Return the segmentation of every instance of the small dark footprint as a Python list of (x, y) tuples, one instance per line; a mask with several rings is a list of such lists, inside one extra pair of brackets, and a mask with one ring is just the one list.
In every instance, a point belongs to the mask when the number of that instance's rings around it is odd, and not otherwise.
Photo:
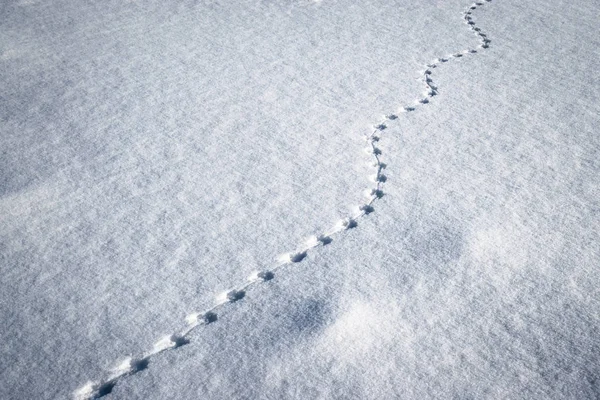
[(173, 343), (173, 348), (177, 348), (181, 347), (190, 343), (190, 341), (186, 338), (183, 336), (176, 334), (175, 334), (171, 336), (171, 340), (174, 344)]
[(289, 254), (289, 261), (293, 263), (297, 263), (302, 261), (303, 260), (304, 260), (307, 255), (307, 252), (305, 251), (303, 252), (293, 253)]
[(116, 384), (115, 382), (108, 382), (101, 384), (98, 389), (97, 394), (92, 398), (100, 398), (105, 396), (111, 393)]
[(373, 212), (374, 212), (374, 208), (370, 205), (361, 205), (358, 209), (366, 214), (369, 214)]
[(367, 191), (367, 197), (372, 197), (381, 198), (384, 196), (384, 192), (380, 189), (372, 189)]
[(257, 272), (249, 279), (252, 281), (260, 281), (265, 282), (273, 279), (274, 278), (274, 274), (273, 272), (266, 270), (268, 271), (263, 271)]
[(330, 244), (333, 240), (332, 238), (326, 235), (320, 235), (316, 238), (318, 242), (320, 242), (323, 246)]
[(351, 218), (348, 218), (341, 221), (340, 222), (341, 227), (342, 227), (347, 230), (350, 229), (352, 229), (358, 226), (357, 221)]
[(209, 324), (217, 321), (218, 317), (216, 313), (212, 312), (207, 312), (203, 315), (203, 319), (205, 324)]
[(131, 360), (131, 373), (137, 373), (142, 371), (148, 368), (149, 363), (149, 359), (150, 358), (146, 357), (141, 359), (135, 360)]
[(224, 295), (224, 299), (228, 302), (235, 302), (244, 298), (246, 294), (244, 290), (234, 290), (236, 289), (228, 291)]
[(383, 183), (387, 181), (387, 177), (384, 175), (380, 173), (374, 175), (372, 179), (376, 182), (381, 182)]
[(186, 317), (186, 322), (189, 324), (194, 325), (199, 323), (208, 324), (217, 321), (218, 318), (216, 313), (212, 312), (208, 311), (210, 312), (202, 313), (197, 313), (191, 314)]

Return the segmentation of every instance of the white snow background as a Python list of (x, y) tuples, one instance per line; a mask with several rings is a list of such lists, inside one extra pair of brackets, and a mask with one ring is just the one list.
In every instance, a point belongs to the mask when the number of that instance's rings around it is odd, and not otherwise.
[(152, 357), (144, 370), (119, 380), (105, 399), (381, 399), (468, 398), (589, 399), (600, 398), (600, 187), (600, 72), (600, 3), (595, 0), (491, 1), (473, 11), (473, 18), (492, 40), (490, 48), (441, 65), (432, 72), (439, 94), (413, 112), (399, 114), (400, 108), (423, 96), (423, 66), (432, 60), (479, 44), (461, 14), (470, 3), (461, 0), (323, 1), (20, 1), (4, 0), (0, 8), (0, 399), (67, 399), (88, 381), (100, 381), (126, 357), (146, 353), (158, 340), (180, 328), (187, 314), (212, 307), (219, 292), (242, 284), (253, 271), (271, 268), (280, 254), (297, 249), (309, 235), (323, 233), (362, 202), (372, 174), (364, 138), (386, 113), (398, 113), (378, 141), (386, 167), (385, 196), (373, 205), (376, 210), (327, 245), (313, 249), (303, 261), (279, 269), (272, 280), (251, 287), (244, 298), (219, 309), (217, 320), (190, 333), (188, 344)]

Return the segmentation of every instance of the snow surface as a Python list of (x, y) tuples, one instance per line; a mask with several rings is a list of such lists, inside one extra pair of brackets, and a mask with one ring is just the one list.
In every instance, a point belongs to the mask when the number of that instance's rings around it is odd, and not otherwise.
[[(441, 65), (431, 74), (440, 93), (411, 113), (398, 112), (423, 96), (423, 65), (480, 43), (463, 21), (464, 0), (410, 1), (182, 1), (8, 1), (0, 6), (0, 399), (68, 399), (89, 381), (105, 380), (114, 368), (131, 374), (119, 380), (105, 398), (134, 399), (359, 398), (555, 398), (590, 399), (600, 397), (600, 218), (600, 104), (597, 93), (600, 86), (600, 2), (492, 0), (472, 12), (473, 19), (492, 41), (490, 48)], [(364, 190), (373, 187), (364, 137), (389, 113), (397, 113), (377, 143), (386, 166), (385, 196), (352, 228), (245, 292), (183, 338), (173, 335), (189, 314), (211, 308), (224, 291), (244, 285), (253, 272), (273, 268), (281, 254), (296, 251), (311, 235), (324, 233), (365, 201)], [(138, 356), (160, 351), (148, 361)]]

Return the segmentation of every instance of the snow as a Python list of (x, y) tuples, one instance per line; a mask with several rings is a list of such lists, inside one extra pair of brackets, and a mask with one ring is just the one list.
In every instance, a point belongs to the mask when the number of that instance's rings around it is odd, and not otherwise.
[(599, 397), (600, 266), (600, 139), (598, 2), (492, 0), (476, 6), (469, 18), (491, 41), (485, 50), (462, 12), (473, 3), (455, 0), (412, 2), (286, 1), (62, 2), (10, 1), (0, 5), (0, 261), (0, 399), (50, 399), (106, 395), (105, 399), (260, 398), (557, 398), (590, 399)]

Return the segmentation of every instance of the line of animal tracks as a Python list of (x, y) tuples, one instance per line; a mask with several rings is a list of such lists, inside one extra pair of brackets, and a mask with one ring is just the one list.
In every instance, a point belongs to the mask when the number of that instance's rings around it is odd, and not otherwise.
[(157, 341), (151, 349), (139, 355), (122, 359), (113, 369), (106, 372), (104, 376), (87, 383), (74, 392), (74, 399), (83, 400), (100, 398), (110, 393), (115, 386), (127, 377), (149, 368), (152, 359), (165, 351), (171, 351), (189, 343), (189, 336), (192, 331), (200, 327), (217, 321), (219, 310), (228, 304), (237, 302), (245, 297), (251, 287), (274, 278), (281, 268), (288, 265), (300, 263), (312, 249), (330, 244), (336, 236), (347, 230), (356, 228), (361, 218), (375, 211), (373, 205), (385, 195), (384, 186), (386, 179), (384, 172), (386, 165), (383, 161), (383, 154), (378, 145), (381, 135), (390, 124), (397, 122), (401, 113), (412, 112), (428, 104), (438, 94), (438, 90), (432, 78), (435, 69), (452, 60), (477, 53), (490, 47), (490, 40), (475, 23), (472, 14), (479, 7), (493, 0), (482, 0), (469, 5), (463, 13), (464, 22), (479, 39), (479, 45), (475, 48), (469, 48), (438, 58), (427, 64), (422, 72), (422, 76), (425, 92), (411, 104), (400, 107), (397, 112), (386, 114), (381, 121), (374, 125), (372, 131), (366, 135), (366, 151), (369, 155), (373, 170), (372, 177), (373, 185), (365, 193), (366, 200), (357, 207), (355, 213), (342, 219), (331, 229), (313, 237), (303, 244), (297, 250), (284, 255), (271, 268), (256, 272), (249, 277), (247, 281), (219, 295), (214, 305), (203, 311), (190, 314), (181, 328)]

